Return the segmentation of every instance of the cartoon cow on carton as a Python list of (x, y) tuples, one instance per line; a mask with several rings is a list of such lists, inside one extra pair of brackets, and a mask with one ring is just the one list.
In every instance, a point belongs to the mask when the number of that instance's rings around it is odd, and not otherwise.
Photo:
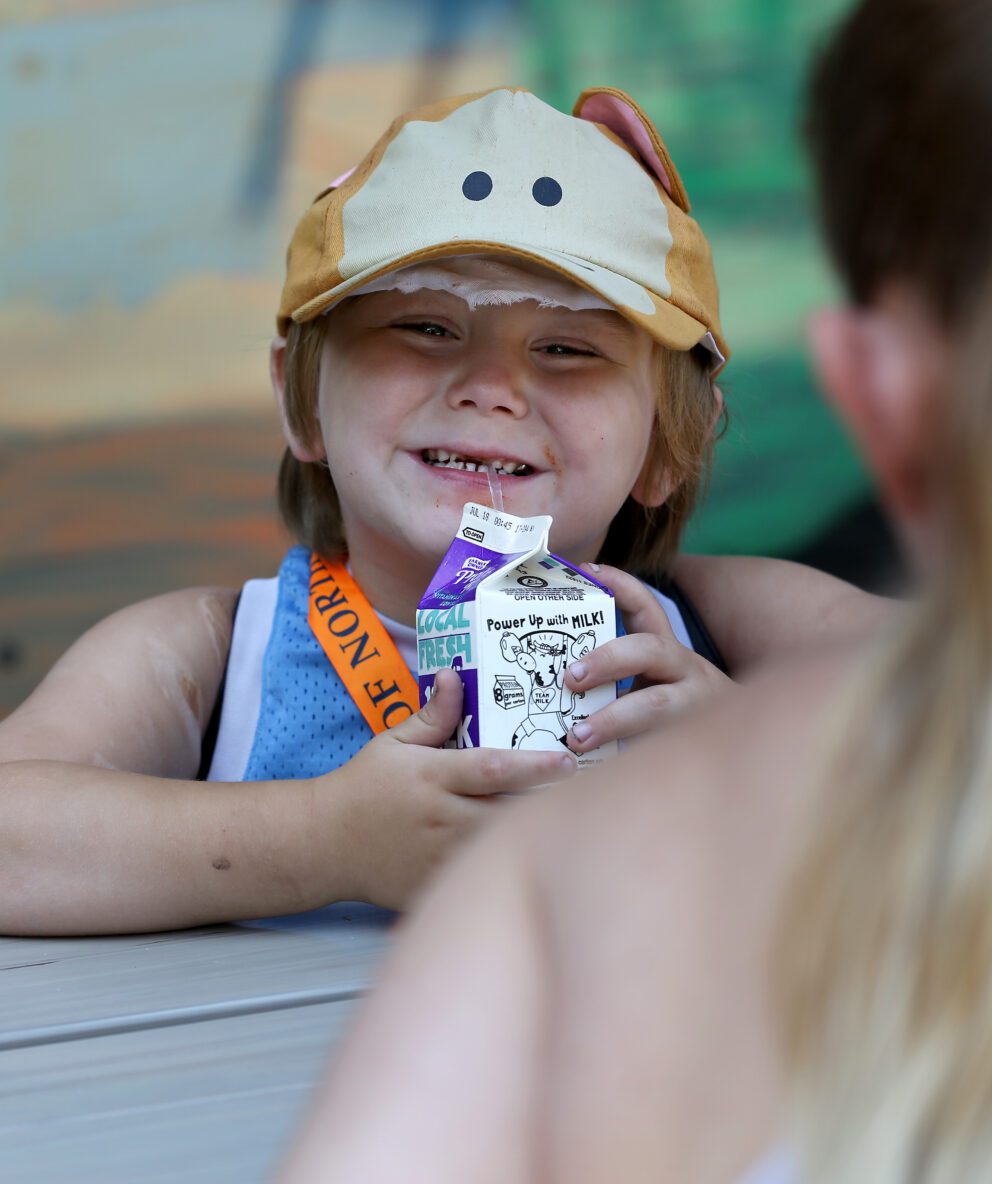
[(529, 675), (530, 691), (527, 700), (527, 714), (515, 731), (511, 741), (511, 748), (534, 749), (546, 747), (547, 739), (536, 734), (547, 733), (564, 746), (570, 726), (582, 716), (574, 716), (575, 703), (585, 696), (583, 692), (566, 692), (563, 685), (566, 666), (588, 654), (595, 645), (595, 635), (591, 630), (575, 637), (559, 631), (543, 630), (519, 636), (511, 632), (504, 632), (499, 643), (505, 661), (515, 663)]

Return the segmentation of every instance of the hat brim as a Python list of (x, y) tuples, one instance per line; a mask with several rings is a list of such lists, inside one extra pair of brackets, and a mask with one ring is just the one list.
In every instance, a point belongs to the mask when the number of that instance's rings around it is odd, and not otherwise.
[(366, 284), (399, 268), (430, 260), (468, 255), (496, 255), (527, 260), (559, 274), (610, 303), (618, 312), (663, 345), (674, 350), (684, 351), (704, 342), (709, 333), (707, 326), (674, 304), (633, 281), (600, 268), (586, 260), (558, 252), (552, 253), (517, 243), (460, 240), (430, 246), (383, 261), (356, 274), (306, 302), (292, 312), (291, 319), (298, 323), (307, 322), (326, 312)]

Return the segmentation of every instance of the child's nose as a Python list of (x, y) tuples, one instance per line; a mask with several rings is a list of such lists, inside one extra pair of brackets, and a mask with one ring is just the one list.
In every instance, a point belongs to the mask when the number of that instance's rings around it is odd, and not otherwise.
[(519, 418), (527, 414), (529, 406), (524, 377), (509, 366), (497, 359), (493, 359), (485, 363), (468, 368), (452, 382), (446, 396), (453, 407), (472, 407), (484, 414), (502, 414)]

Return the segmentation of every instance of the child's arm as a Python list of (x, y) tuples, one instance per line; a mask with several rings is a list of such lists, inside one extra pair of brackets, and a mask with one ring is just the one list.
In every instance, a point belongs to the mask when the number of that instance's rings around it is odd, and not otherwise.
[(203, 735), (226, 661), (234, 593), (213, 590), (176, 593), (124, 609), (92, 629), (61, 659), (35, 693), (0, 726), (0, 932), (17, 935), (119, 932), (181, 927), (310, 909), (337, 899), (365, 899), (394, 907), (403, 904), (450, 845), (487, 815), (490, 796), (556, 780), (567, 772), (558, 754), (434, 750), (453, 730), (460, 710), (460, 683), (455, 675), (443, 680), (433, 700), (419, 715), (371, 743), (354, 761), (321, 777), (301, 781), (205, 784), (195, 781)]
[(810, 567), (785, 560), (743, 556), (714, 556), (680, 555), (676, 562), (674, 577), (701, 616), (736, 681), (767, 661), (810, 643), (833, 642), (865, 635), (891, 617), (897, 605), (893, 600), (865, 592), (844, 581)]
[(635, 678), (632, 690), (574, 727), (568, 741), (574, 752), (582, 754), (614, 739), (630, 739), (670, 721), (680, 710), (728, 689), (762, 664), (807, 644), (849, 639), (878, 625), (892, 613), (894, 602), (862, 591), (828, 574), (788, 561), (746, 557), (679, 556), (675, 578), (704, 621), (734, 680), (677, 641), (662, 607), (640, 581), (616, 568), (600, 565), (594, 575), (614, 592), (628, 634), (590, 652), (580, 663), (573, 663), (566, 672), (565, 685), (570, 690), (587, 690), (604, 682)]

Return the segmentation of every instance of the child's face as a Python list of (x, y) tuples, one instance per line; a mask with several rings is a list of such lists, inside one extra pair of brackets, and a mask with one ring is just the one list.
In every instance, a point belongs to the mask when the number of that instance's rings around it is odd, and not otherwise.
[(651, 436), (656, 394), (651, 338), (612, 311), (539, 307), (535, 301), (475, 308), (448, 292), (424, 290), (411, 293), (384, 291), (347, 301), (330, 315), (321, 363), (319, 411), (323, 443), (340, 502), (351, 555), (369, 547), (408, 550), (411, 556), (436, 564), (450, 543), (466, 501), (491, 502), (487, 475), (461, 464), (500, 461), (522, 472), (501, 477), (505, 509), (519, 515), (552, 514), (551, 544), (558, 553), (576, 562), (595, 558), (612, 518), (637, 484)]

